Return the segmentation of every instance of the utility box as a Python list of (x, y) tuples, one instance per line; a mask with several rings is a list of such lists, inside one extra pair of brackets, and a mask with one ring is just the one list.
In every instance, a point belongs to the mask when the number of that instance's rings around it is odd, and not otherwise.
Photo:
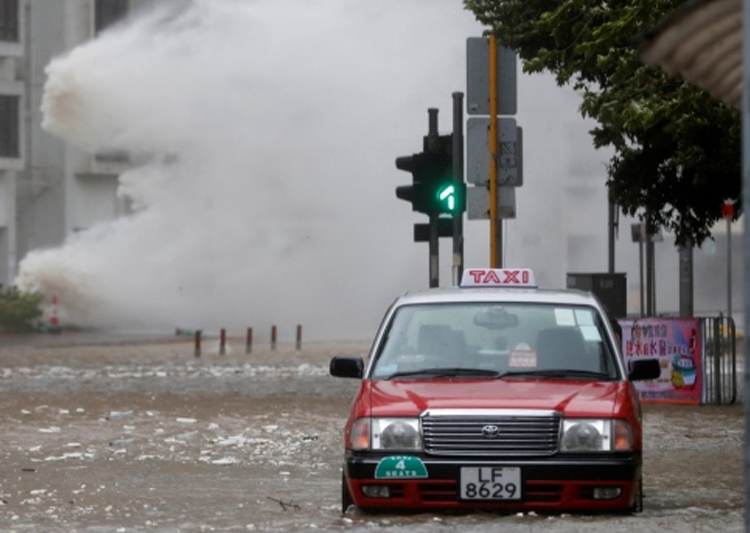
[(566, 287), (570, 289), (576, 289), (591, 292), (597, 297), (605, 308), (610, 318), (625, 318), (627, 315), (627, 286), (625, 273), (567, 273)]

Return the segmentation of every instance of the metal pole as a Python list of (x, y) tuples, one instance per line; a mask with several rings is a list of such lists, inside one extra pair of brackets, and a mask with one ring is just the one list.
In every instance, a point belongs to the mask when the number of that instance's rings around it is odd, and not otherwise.
[(652, 248), (651, 253), (651, 273), (652, 295), (652, 316), (657, 316), (657, 294), (656, 271), (655, 248), (655, 244), (652, 239), (650, 243)]
[(439, 143), (438, 120), (439, 109), (435, 108), (428, 108), (428, 134), (424, 140), (424, 151), (429, 152), (434, 152), (439, 150)]
[(497, 157), (498, 134), (497, 127), (497, 116), (498, 112), (497, 89), (498, 82), (497, 77), (497, 41), (493, 35), (489, 39), (489, 111), (490, 115), (489, 128), (490, 173), (489, 180), (490, 212), (490, 268), (502, 268), (502, 221), (498, 215)]
[(679, 248), (679, 317), (692, 317), (694, 313), (693, 260), (693, 246), (691, 240), (686, 245)]
[(247, 330), (246, 339), (246, 354), (251, 354), (252, 352), (253, 336), (252, 328), (248, 328)]
[[(750, 0), (743, 0), (743, 66), (742, 131), (742, 171), (743, 175), (742, 188), (742, 200), (744, 216), (744, 231), (743, 235), (744, 255), (744, 329), (745, 333), (743, 354), (746, 358), (750, 350), (750, 301)], [(744, 364), (744, 375), (743, 405), (745, 425), (745, 530), (750, 532), (750, 365)]]
[[(438, 223), (437, 216), (431, 215), (429, 218), (429, 285), (431, 288), (439, 286), (439, 242)], [(429, 119), (428, 134), (424, 139), (424, 152), (434, 152), (440, 149), (439, 144), (440, 140), (438, 130), (438, 116), (439, 110), (435, 108), (429, 108), (428, 113)]]
[[(453, 122), (452, 145), (452, 157), (453, 167), (452, 172), (457, 191), (463, 190), (464, 174), (463, 147), (464, 143), (463, 126), (463, 93), (459, 92), (453, 92)], [(453, 285), (459, 285), (463, 269), (463, 212), (453, 214)]]
[(731, 232), (732, 216), (727, 217), (727, 314), (728, 318), (732, 319), (732, 237)]
[(720, 313), (719, 319), (713, 321), (713, 341), (714, 369), (713, 367), (716, 405), (722, 405), (721, 374), (721, 362), (722, 358), (721, 343), (721, 335), (720, 324), (723, 323), (723, 318)]
[(645, 316), (644, 299), (644, 257), (643, 259), (644, 251), (643, 235), (644, 233), (642, 224), (641, 227), (641, 233), (640, 238), (638, 243), (639, 247), (639, 276), (640, 298), (640, 316), (643, 317)]
[(429, 288), (439, 287), (439, 245), (438, 222), (438, 217), (433, 215), (429, 216)]
[(645, 237), (646, 241), (645, 245), (646, 251), (646, 308), (647, 316), (651, 317), (655, 316), (655, 306), (654, 297), (655, 293), (654, 280), (653, 258), (654, 254), (654, 245), (651, 234), (647, 229)]
[(608, 273), (615, 273), (615, 216), (616, 206), (613, 202), (609, 201), (609, 210), (608, 223), (609, 227), (608, 238)]

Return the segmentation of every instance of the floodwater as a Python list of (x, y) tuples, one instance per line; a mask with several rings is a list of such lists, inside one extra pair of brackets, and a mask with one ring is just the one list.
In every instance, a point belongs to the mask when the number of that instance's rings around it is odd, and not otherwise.
[(332, 355), (365, 355), (369, 343), (314, 343), (298, 349), (282, 344), (275, 350), (254, 348), (249, 355), (240, 341), (230, 345), (227, 354), (219, 356), (217, 343), (208, 342), (198, 358), (191, 343), (176, 338), (161, 342), (84, 342), (65, 333), (49, 338), (0, 343), (0, 531), (49, 532), (292, 531), (486, 532), (499, 530), (525, 532), (630, 532), (634, 530), (674, 532), (744, 531), (744, 422), (741, 406), (716, 407), (645, 405), (644, 472), (645, 512), (634, 516), (610, 516), (471, 513), (465, 514), (368, 515), (340, 512), (340, 470), (342, 455), (342, 427), (358, 382), (329, 377), (327, 367)]

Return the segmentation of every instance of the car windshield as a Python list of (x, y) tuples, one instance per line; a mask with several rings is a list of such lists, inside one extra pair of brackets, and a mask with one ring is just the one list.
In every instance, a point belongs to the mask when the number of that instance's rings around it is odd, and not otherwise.
[(602, 317), (594, 307), (528, 303), (446, 303), (406, 305), (398, 309), (391, 319), (377, 353), (371, 372), (371, 379), (429, 379), (450, 377), (487, 378), (537, 377), (541, 379), (616, 379), (618, 375), (617, 353), (608, 340)]

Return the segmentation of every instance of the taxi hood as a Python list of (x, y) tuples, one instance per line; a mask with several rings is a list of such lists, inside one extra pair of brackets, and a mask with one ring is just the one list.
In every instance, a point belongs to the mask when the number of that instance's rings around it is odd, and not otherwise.
[(613, 417), (618, 398), (622, 399), (627, 382), (610, 382), (570, 380), (512, 379), (461, 379), (408, 380), (374, 381), (369, 383), (372, 416), (416, 416), (428, 409), (541, 409), (558, 411), (568, 416), (587, 417)]

